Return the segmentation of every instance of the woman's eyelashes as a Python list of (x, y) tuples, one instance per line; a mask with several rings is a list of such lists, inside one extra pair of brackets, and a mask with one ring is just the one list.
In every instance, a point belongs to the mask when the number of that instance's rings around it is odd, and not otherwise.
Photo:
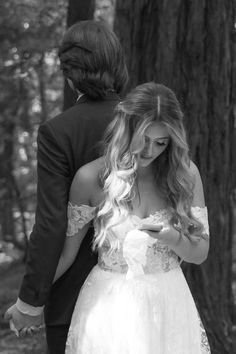
[(162, 147), (167, 145), (169, 143), (167, 142), (158, 142), (158, 141), (155, 143), (159, 146), (163, 146)]
[(145, 145), (146, 147), (152, 144), (152, 143), (156, 145), (156, 146), (163, 147), (167, 146), (169, 141), (169, 139), (161, 140), (152, 140), (148, 137), (146, 136), (144, 137)]

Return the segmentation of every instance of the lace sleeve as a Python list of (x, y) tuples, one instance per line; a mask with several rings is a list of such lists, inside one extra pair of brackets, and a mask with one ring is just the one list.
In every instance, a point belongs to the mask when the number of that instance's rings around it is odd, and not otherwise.
[(203, 228), (203, 233), (209, 236), (209, 229), (208, 218), (208, 214), (207, 207), (198, 207), (196, 206), (191, 208), (191, 211), (193, 215), (198, 221), (202, 223), (204, 230)]
[(68, 219), (68, 225), (67, 229), (66, 236), (73, 236), (81, 229), (92, 220), (95, 216), (96, 207), (92, 207), (87, 205), (82, 205), (78, 206), (77, 204), (72, 204), (70, 201), (68, 204), (68, 209), (67, 213)]

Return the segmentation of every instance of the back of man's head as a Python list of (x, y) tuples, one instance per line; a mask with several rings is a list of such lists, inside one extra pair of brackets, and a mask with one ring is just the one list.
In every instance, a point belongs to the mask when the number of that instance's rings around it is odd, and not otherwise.
[(109, 27), (103, 23), (94, 21), (82, 21), (75, 24), (67, 30), (63, 39), (62, 44), (59, 50), (59, 56), (64, 76), (72, 81), (75, 88), (82, 93), (86, 94), (94, 99), (100, 99), (106, 96), (110, 90), (118, 93), (122, 92), (128, 80), (128, 75), (122, 48), (117, 37)]

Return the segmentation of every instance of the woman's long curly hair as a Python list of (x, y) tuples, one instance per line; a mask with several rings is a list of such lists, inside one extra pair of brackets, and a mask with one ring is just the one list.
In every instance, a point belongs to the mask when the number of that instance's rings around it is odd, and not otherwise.
[(144, 132), (152, 122), (162, 122), (166, 127), (170, 137), (167, 148), (153, 162), (156, 184), (166, 201), (166, 205), (171, 211), (173, 216), (171, 222), (173, 226), (179, 225), (184, 232), (194, 239), (194, 235), (191, 236), (191, 230), (202, 231), (202, 225), (193, 216), (191, 212), (191, 206), (193, 198), (194, 178), (190, 172), (190, 164), (189, 151), (183, 121), (183, 114), (178, 101), (173, 91), (161, 84), (150, 82), (138, 86), (129, 93), (124, 101), (119, 103), (115, 112), (115, 117), (107, 129), (104, 142), (105, 169), (100, 177), (104, 189), (105, 199), (99, 210), (96, 220), (96, 230), (94, 242), (94, 248), (101, 246), (105, 240), (109, 241), (113, 250), (120, 246), (111, 228), (127, 218), (132, 209), (132, 200), (137, 189), (137, 177), (138, 157), (144, 146)]

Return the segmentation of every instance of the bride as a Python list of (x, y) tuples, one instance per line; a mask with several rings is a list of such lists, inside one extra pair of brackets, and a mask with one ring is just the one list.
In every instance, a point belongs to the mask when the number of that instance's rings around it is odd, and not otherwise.
[(203, 354), (210, 353), (208, 341), (194, 302), (180, 266), (182, 261), (200, 264), (207, 258), (209, 246), (209, 228), (201, 178), (196, 166), (189, 158), (182, 113), (175, 94), (165, 86), (151, 82), (136, 87), (116, 108), (115, 117), (106, 134), (104, 156), (80, 168), (72, 183), (68, 208), (68, 225), (67, 236), (55, 277), (55, 281), (65, 272), (73, 262), (83, 239), (92, 221), (95, 231), (93, 249), (98, 251), (98, 262), (87, 278), (79, 295), (72, 318), (66, 346), (66, 354)]

